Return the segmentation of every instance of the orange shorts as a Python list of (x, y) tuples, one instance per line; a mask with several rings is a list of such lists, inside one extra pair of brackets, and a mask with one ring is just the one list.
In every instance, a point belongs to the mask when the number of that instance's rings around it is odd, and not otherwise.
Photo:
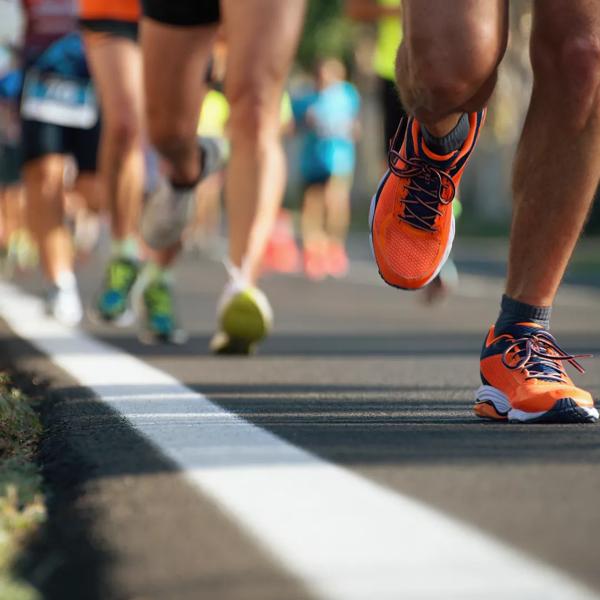
[(79, 16), (82, 21), (93, 20), (108, 20), (132, 22), (136, 22), (140, 19), (141, 13), (140, 0), (79, 0)]

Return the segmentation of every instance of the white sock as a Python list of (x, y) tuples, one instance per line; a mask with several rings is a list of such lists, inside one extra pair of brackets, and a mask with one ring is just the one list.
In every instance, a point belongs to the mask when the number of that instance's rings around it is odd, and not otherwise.
[(133, 237), (127, 237), (126, 239), (120, 240), (113, 239), (111, 243), (111, 254), (113, 258), (124, 258), (135, 261), (138, 261), (139, 257), (139, 252), (137, 240)]
[(72, 271), (63, 271), (59, 273), (59, 274), (55, 282), (55, 285), (62, 290), (68, 291), (77, 289), (77, 283), (75, 275)]

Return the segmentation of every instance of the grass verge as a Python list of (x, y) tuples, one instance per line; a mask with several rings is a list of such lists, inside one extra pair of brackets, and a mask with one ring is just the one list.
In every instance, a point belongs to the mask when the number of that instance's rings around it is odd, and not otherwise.
[(8, 376), (0, 374), (0, 600), (38, 600), (39, 596), (35, 589), (25, 582), (20, 580), (15, 573), (15, 565), (17, 559), (31, 537), (45, 520), (46, 514), (44, 500), (42, 493), (42, 479), (35, 461), (35, 453), (42, 431), (42, 427), (30, 400), (11, 384)]

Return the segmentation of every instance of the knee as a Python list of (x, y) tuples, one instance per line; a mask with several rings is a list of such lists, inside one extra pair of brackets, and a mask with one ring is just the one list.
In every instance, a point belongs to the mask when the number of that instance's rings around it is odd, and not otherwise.
[(591, 118), (600, 115), (600, 36), (584, 32), (578, 34), (558, 36), (536, 36), (532, 45), (532, 63), (534, 71), (535, 84), (541, 87), (551, 97), (555, 97), (565, 109), (565, 119), (572, 119), (574, 125), (584, 127)]
[(178, 155), (187, 148), (195, 146), (196, 132), (195, 127), (181, 120), (171, 118), (168, 122), (164, 120), (150, 118), (148, 126), (148, 132), (150, 141), (160, 154), (168, 158), (172, 158)]
[[(280, 124), (280, 102), (274, 102), (271, 95), (253, 89), (251, 85), (237, 93), (232, 93), (229, 98), (231, 110), (230, 123), (230, 129), (232, 140), (234, 144), (246, 143), (255, 145), (264, 143), (278, 137)], [(279, 94), (274, 93), (273, 97), (279, 98)]]
[(470, 28), (468, 36), (453, 40), (451, 36), (446, 36), (444, 44), (432, 43), (429, 37), (414, 33), (405, 40), (398, 56), (397, 70), (401, 93), (415, 113), (421, 110), (436, 114), (464, 108), (472, 99), (481, 96), (481, 89), (489, 88), (489, 93), (480, 100), (481, 105), (469, 110), (483, 107), (494, 86), (498, 66), (504, 53), (505, 47), (499, 40), (497, 29), (482, 25)]
[(40, 203), (47, 204), (51, 203), (62, 202), (62, 196), (63, 178), (64, 174), (62, 166), (58, 164), (49, 158), (43, 158), (30, 161), (24, 166), (24, 180), (28, 204), (30, 206)]
[(141, 129), (139, 117), (132, 112), (124, 111), (110, 119), (107, 119), (103, 124), (106, 137), (110, 140), (112, 145), (116, 147), (118, 151), (123, 151), (132, 147), (133, 145), (141, 143)]

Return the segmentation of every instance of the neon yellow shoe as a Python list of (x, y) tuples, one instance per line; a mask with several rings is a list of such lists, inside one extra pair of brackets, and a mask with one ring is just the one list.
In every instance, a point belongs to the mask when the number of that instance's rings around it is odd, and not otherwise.
[(272, 308), (265, 294), (257, 288), (249, 285), (241, 286), (239, 281), (232, 280), (226, 287), (220, 302), (218, 311), (219, 329), (212, 339), (209, 348), (216, 354), (241, 354), (245, 355), (253, 353), (257, 344), (267, 336), (272, 328), (273, 320)]

